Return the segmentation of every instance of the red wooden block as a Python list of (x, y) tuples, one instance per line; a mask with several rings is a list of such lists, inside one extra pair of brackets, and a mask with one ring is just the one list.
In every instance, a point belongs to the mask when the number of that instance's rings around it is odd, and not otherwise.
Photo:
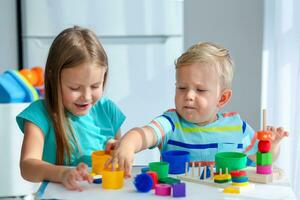
[(258, 150), (263, 153), (269, 152), (271, 148), (271, 142), (266, 140), (267, 141), (261, 141), (263, 140), (259, 141), (258, 146)]
[(158, 176), (156, 172), (152, 171), (147, 171), (146, 173), (151, 176), (151, 177), (153, 181), (153, 185), (152, 189), (156, 188), (155, 187), (158, 183)]

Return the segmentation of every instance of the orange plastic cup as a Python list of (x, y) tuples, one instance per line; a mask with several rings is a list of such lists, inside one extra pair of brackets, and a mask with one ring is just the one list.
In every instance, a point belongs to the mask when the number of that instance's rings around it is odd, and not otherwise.
[(111, 155), (105, 153), (105, 151), (97, 151), (93, 152), (91, 156), (92, 160), (92, 172), (96, 174), (101, 175), (104, 168), (104, 166), (107, 160), (111, 158)]
[(122, 170), (115, 170), (107, 169), (107, 168), (102, 170), (102, 188), (105, 189), (121, 189), (123, 187), (124, 181), (124, 171)]

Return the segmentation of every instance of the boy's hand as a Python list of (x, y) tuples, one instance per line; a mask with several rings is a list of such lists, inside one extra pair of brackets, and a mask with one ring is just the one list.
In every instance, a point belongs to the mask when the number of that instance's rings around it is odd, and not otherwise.
[(286, 137), (290, 134), (288, 132), (284, 130), (285, 129), (281, 127), (277, 128), (273, 126), (267, 126), (267, 131), (272, 132), (271, 142), (277, 144), (285, 137)]
[(84, 189), (79, 185), (78, 181), (87, 181), (90, 183), (92, 183), (93, 179), (88, 173), (88, 167), (87, 165), (83, 163), (79, 163), (76, 168), (66, 168), (62, 175), (62, 183), (67, 189), (81, 191)]
[(124, 174), (126, 178), (132, 177), (131, 176), (131, 170), (134, 158), (134, 152), (133, 148), (123, 143), (121, 143), (121, 145), (115, 150), (112, 158), (107, 161), (105, 165), (106, 167), (110, 165), (111, 165), (114, 170), (115, 168), (115, 166), (118, 165), (120, 170), (124, 170)]

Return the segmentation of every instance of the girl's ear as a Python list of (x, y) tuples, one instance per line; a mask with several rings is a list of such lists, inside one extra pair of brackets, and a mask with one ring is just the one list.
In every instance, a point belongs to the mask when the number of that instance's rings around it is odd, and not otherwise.
[(218, 106), (219, 108), (223, 108), (229, 101), (231, 98), (232, 94), (232, 90), (230, 89), (226, 89), (222, 91), (221, 96), (219, 100)]

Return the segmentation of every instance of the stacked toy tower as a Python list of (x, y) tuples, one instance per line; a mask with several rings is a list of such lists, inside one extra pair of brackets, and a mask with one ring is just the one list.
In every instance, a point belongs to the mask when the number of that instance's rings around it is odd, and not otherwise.
[(272, 132), (267, 131), (266, 126), (266, 110), (263, 110), (263, 130), (258, 132), (257, 133), (257, 139), (259, 140), (258, 147), (258, 151), (256, 155), (257, 156), (256, 161), (257, 166), (256, 169), (256, 173), (259, 174), (272, 174), (272, 153), (270, 152), (271, 148), (271, 144), (270, 140), (272, 136)]

